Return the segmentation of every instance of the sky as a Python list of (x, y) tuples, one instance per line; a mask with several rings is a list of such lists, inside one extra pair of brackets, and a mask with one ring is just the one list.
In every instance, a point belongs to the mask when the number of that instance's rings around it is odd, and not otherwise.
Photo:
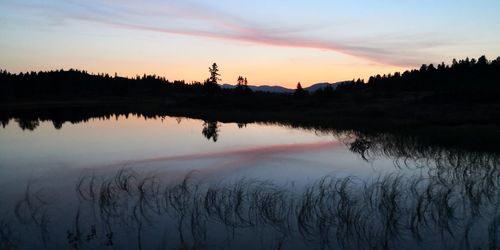
[(319, 82), (334, 82), (359, 78), (366, 79), (371, 75), (391, 73), (419, 67), (423, 63), (450, 63), (453, 58), (478, 57), (485, 54), (490, 60), (500, 56), (500, 0), (422, 0), (418, 1), (368, 0), (341, 1), (331, 0), (297, 1), (258, 0), (248, 1), (224, 0), (84, 0), (0, 0), (0, 69), (17, 72), (75, 68), (95, 73), (108, 73), (131, 77), (144, 74), (157, 74), (171, 80), (202, 81), (209, 76), (208, 67), (215, 61), (219, 66), (223, 83), (235, 83), (239, 75), (246, 76), (252, 85), (280, 85), (293, 88), (300, 81), (304, 87)]

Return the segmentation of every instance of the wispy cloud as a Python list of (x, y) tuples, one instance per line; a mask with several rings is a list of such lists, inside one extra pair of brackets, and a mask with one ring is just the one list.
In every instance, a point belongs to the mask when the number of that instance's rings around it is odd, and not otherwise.
[(332, 38), (330, 34), (324, 34), (320, 37), (304, 36), (303, 27), (270, 27), (222, 11), (209, 5), (185, 1), (153, 1), (149, 2), (139, 1), (117, 1), (113, 0), (101, 1), (79, 1), (69, 0), (63, 3), (57, 2), (46, 4), (31, 4), (27, 3), (17, 6), (36, 8), (60, 17), (64, 19), (83, 20), (122, 28), (171, 34), (227, 40), (272, 46), (319, 49), (341, 53), (380, 63), (398, 66), (415, 66), (432, 57), (427, 50), (441, 45), (427, 35), (423, 36), (418, 34), (412, 36), (419, 39), (406, 39), (402, 36), (397, 37), (389, 35), (374, 37)]

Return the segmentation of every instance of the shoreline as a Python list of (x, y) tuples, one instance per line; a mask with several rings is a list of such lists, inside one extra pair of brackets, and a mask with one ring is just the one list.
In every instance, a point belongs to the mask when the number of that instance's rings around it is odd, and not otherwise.
[(132, 102), (131, 100), (116, 99), (112, 100), (38, 101), (10, 103), (7, 104), (0, 102), (0, 120), (5, 127), (10, 121), (24, 124), (25, 129), (32, 130), (36, 129), (37, 123), (43, 121), (51, 121), (57, 129), (61, 128), (65, 122), (72, 123), (85, 122), (94, 118), (102, 118), (109, 119), (115, 116), (135, 115), (153, 119), (164, 116), (179, 117), (186, 117), (203, 120), (207, 122), (238, 123), (245, 124), (252, 123), (275, 124), (289, 127), (337, 133), (350, 132), (376, 136), (387, 133), (408, 138), (415, 138), (425, 144), (483, 151), (498, 151), (497, 143), (500, 138), (500, 125), (495, 123), (482, 123), (478, 121), (474, 123), (462, 123), (441, 121), (434, 123), (406, 118), (341, 116), (327, 110), (319, 110), (297, 109), (293, 112), (277, 110), (249, 110), (233, 108), (219, 109), (212, 107), (196, 108), (188, 106), (171, 105), (167, 102), (149, 101)]

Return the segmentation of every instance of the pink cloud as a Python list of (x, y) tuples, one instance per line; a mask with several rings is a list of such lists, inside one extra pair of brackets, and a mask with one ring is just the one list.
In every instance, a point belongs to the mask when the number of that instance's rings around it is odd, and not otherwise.
[[(354, 39), (330, 39), (299, 35), (303, 31), (308, 29), (287, 28), (283, 27), (277, 28), (263, 27), (237, 16), (226, 13), (212, 7), (198, 3), (169, 1), (165, 4), (158, 5), (162, 2), (154, 2), (150, 4), (132, 1), (118, 1), (110, 0), (103, 2), (96, 2), (92, 1), (84, 2), (68, 0), (64, 5), (48, 5), (33, 4), (32, 8), (37, 8), (43, 11), (52, 13), (60, 18), (81, 20), (110, 25), (121, 28), (154, 32), (234, 41), (272, 46), (318, 49), (336, 52), (366, 59), (374, 62), (397, 66), (416, 66), (433, 56), (424, 50), (436, 46), (436, 41), (431, 41), (425, 37), (417, 40), (413, 39), (405, 39), (395, 40), (389, 36), (385, 38), (361, 37)], [(29, 4), (18, 4), (24, 8), (28, 8)]]
[(249, 43), (266, 45), (270, 46), (318, 49), (332, 51), (370, 60), (371, 61), (396, 66), (413, 66), (418, 65), (423, 61), (422, 58), (397, 50), (396, 53), (386, 48), (369, 47), (349, 45), (327, 41), (319, 39), (288, 36), (274, 36), (262, 31), (249, 29), (243, 33), (216, 32), (199, 30), (187, 30), (171, 28), (157, 27), (143, 25), (112, 22), (107, 23), (111, 25), (122, 28), (156, 32), (162, 33), (219, 39), (230, 40)]

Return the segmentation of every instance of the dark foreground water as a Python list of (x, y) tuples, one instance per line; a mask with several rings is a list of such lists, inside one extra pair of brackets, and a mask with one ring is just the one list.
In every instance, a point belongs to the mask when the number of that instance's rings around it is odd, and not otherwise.
[(131, 115), (88, 120), (77, 124), (42, 121), (9, 121), (0, 131), (0, 249), (304, 249), (332, 248), (363, 249), (500, 249), (500, 154), (494, 150), (475, 150), (457, 145), (445, 146), (428, 143), (416, 136), (338, 130), (325, 128), (304, 128), (273, 124), (237, 124), (170, 117), (145, 118)]

